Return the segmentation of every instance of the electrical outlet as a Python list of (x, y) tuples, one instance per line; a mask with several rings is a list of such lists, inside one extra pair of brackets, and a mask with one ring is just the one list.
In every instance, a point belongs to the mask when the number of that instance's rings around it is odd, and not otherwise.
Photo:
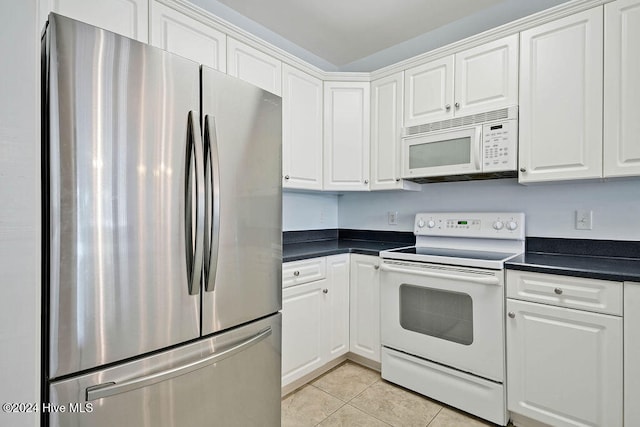
[(388, 224), (391, 225), (397, 225), (398, 223), (398, 212), (396, 211), (389, 211), (388, 214)]
[(593, 210), (576, 210), (575, 215), (575, 228), (578, 230), (592, 230), (593, 224)]

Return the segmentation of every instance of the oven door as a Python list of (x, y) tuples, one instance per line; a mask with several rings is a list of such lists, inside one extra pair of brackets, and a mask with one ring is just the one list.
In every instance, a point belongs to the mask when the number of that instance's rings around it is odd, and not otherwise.
[(422, 263), (385, 260), (381, 265), (381, 335), (382, 345), (489, 379), (501, 383), (504, 379), (504, 329), (503, 318), (504, 296), (504, 270), (490, 270)]
[(481, 155), (482, 126), (474, 126), (466, 128), (450, 131), (439, 132), (407, 137), (402, 140), (402, 177), (406, 179), (435, 176), (456, 175), (482, 172)]

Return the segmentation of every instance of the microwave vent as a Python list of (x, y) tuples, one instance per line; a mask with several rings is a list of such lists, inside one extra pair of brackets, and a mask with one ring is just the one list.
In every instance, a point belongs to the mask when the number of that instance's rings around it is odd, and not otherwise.
[(427, 132), (450, 129), (453, 128), (481, 123), (510, 118), (509, 112), (510, 108), (504, 108), (502, 109), (466, 116), (414, 126), (405, 128), (403, 137), (410, 136)]

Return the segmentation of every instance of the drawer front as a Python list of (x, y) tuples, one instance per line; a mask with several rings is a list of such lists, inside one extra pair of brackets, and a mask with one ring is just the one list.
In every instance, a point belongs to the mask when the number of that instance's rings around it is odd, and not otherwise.
[(283, 288), (310, 282), (326, 278), (326, 258), (324, 257), (305, 260), (283, 263), (283, 273), (282, 271)]
[(507, 270), (507, 297), (522, 300), (601, 313), (621, 316), (623, 311), (623, 283), (617, 282), (549, 274), (529, 272), (525, 271)]

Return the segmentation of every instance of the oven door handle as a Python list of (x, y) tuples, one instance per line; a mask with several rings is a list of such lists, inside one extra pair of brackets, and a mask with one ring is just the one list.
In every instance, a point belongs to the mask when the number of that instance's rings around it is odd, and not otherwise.
[(453, 280), (458, 280), (488, 285), (498, 285), (500, 282), (499, 278), (495, 276), (485, 277), (476, 277), (464, 275), (460, 275), (451, 273), (445, 273), (414, 269), (407, 269), (399, 267), (391, 266), (388, 264), (383, 263), (379, 268), (383, 271), (394, 272), (398, 273), (413, 274), (428, 277), (439, 278)]

